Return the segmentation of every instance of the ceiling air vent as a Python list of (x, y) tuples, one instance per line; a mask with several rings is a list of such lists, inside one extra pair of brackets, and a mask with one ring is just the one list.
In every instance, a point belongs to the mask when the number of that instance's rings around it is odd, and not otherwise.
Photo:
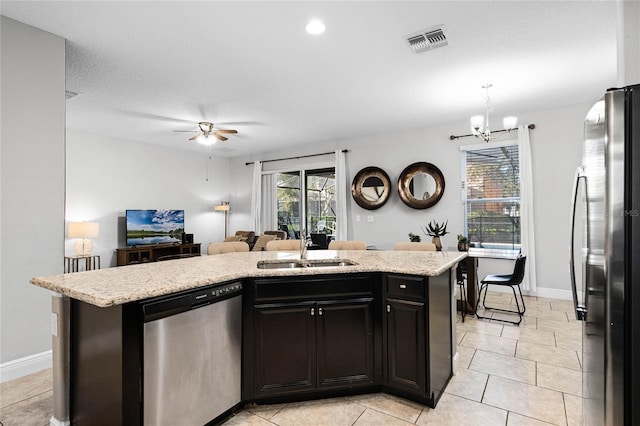
[(414, 34), (405, 37), (407, 43), (414, 53), (419, 53), (448, 45), (448, 43), (443, 27), (436, 27)]

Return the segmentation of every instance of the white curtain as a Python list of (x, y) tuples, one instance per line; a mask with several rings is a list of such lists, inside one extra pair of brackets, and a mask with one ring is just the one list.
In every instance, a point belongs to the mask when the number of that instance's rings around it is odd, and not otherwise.
[(348, 226), (347, 205), (349, 200), (347, 191), (348, 185), (346, 166), (346, 153), (341, 150), (335, 150), (336, 165), (335, 169), (336, 187), (336, 204), (337, 208), (336, 215), (336, 240), (348, 240)]
[(520, 159), (521, 210), (521, 235), (522, 253), (527, 256), (527, 265), (525, 270), (524, 289), (534, 292), (537, 288), (536, 279), (536, 254), (534, 223), (533, 208), (533, 181), (531, 147), (528, 127), (523, 125), (518, 126), (518, 143)]
[(276, 173), (267, 173), (262, 175), (262, 190), (261, 197), (262, 195), (261, 213), (262, 211), (261, 219), (262, 231), (274, 230), (278, 230), (277, 216), (276, 212), (277, 208), (277, 198), (276, 177)]
[(251, 210), (251, 227), (257, 235), (261, 234), (261, 211), (262, 197), (261, 193), (262, 185), (262, 162), (255, 160), (254, 165), (252, 187)]

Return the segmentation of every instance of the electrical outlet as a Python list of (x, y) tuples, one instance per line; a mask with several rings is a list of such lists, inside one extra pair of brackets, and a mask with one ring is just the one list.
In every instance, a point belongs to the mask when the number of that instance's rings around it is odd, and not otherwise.
[(368, 215), (367, 218), (367, 222), (371, 223), (374, 222), (374, 216), (372, 215)]

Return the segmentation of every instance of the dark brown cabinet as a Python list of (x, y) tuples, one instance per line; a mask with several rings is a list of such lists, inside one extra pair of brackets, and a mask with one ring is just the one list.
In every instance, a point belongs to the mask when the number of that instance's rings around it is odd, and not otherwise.
[(424, 303), (420, 302), (387, 299), (387, 377), (386, 384), (390, 386), (426, 397), (426, 369), (425, 320)]
[(373, 349), (373, 325), (372, 321), (373, 303), (372, 298), (357, 300), (352, 299), (333, 303), (318, 303), (316, 320), (317, 344), (318, 388), (328, 388), (366, 384), (372, 384), (374, 380)]
[(311, 307), (303, 305), (290, 304), (272, 307), (256, 307), (254, 311), (255, 327), (255, 390), (257, 395), (267, 395), (277, 393), (297, 392), (316, 388), (316, 345), (315, 318), (310, 315)]
[(434, 407), (452, 375), (452, 339), (451, 300), (452, 278), (450, 271), (432, 278), (402, 275), (387, 275), (384, 280), (384, 334), (384, 390)]
[(152, 262), (160, 260), (166, 260), (187, 257), (200, 256), (201, 252), (201, 243), (189, 243), (181, 244), (178, 243), (174, 244), (162, 244), (135, 246), (119, 248), (116, 249), (117, 255), (117, 266), (123, 266), (133, 264)]
[[(251, 314), (244, 316), (244, 337), (245, 347), (254, 349), (245, 352), (244, 373), (244, 400), (250, 400), (296, 394), (366, 386), (379, 382), (381, 372), (376, 375), (376, 357), (374, 333), (375, 301), (381, 299), (374, 297), (373, 279), (368, 276), (345, 278), (313, 278), (301, 277), (297, 280), (255, 280), (244, 300), (250, 305)], [(280, 287), (277, 293), (272, 286)]]

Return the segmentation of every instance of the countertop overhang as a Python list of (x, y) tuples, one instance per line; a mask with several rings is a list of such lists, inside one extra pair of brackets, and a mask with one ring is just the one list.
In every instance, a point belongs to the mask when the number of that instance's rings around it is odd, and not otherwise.
[(99, 307), (108, 307), (224, 282), (246, 278), (300, 276), (376, 272), (431, 276), (436, 276), (451, 268), (467, 256), (466, 252), (443, 251), (439, 252), (413, 251), (349, 251), (320, 250), (308, 252), (308, 259), (349, 259), (358, 265), (332, 267), (281, 269), (258, 269), (257, 264), (259, 260), (282, 259), (300, 259), (299, 252), (253, 252), (233, 253), (148, 263), (83, 272), (37, 277), (31, 280), (32, 284)]

